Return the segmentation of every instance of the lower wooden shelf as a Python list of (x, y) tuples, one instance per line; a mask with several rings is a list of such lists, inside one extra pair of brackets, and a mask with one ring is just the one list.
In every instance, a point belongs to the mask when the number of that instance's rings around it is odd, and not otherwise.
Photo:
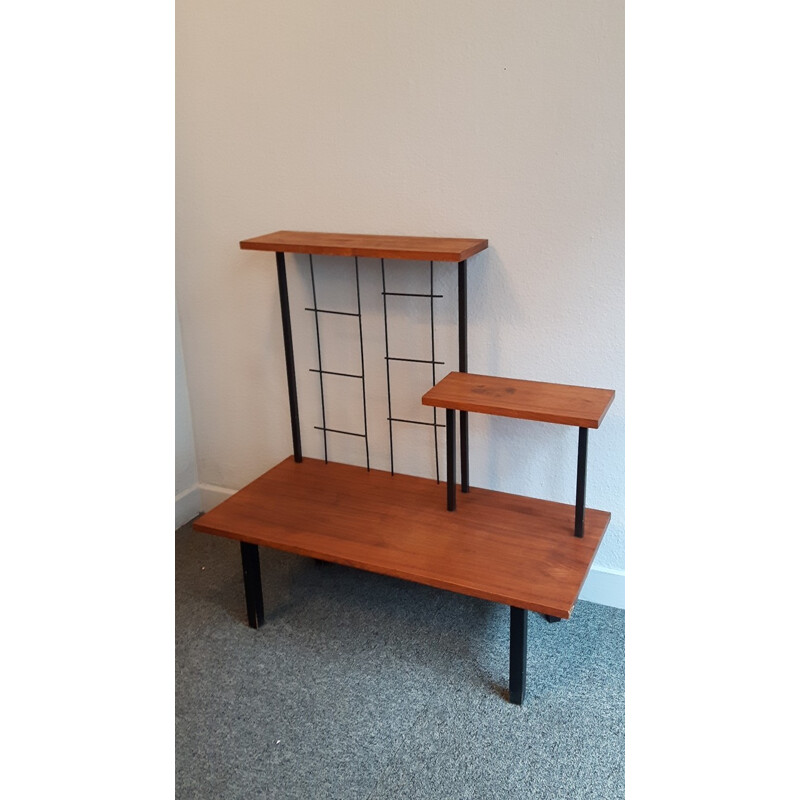
[(569, 618), (610, 518), (610, 513), (586, 508), (584, 538), (574, 537), (574, 506), (475, 488), (459, 496), (459, 513), (448, 513), (443, 502), (447, 484), (425, 479), (306, 458), (299, 464), (289, 457), (193, 523), (196, 530), (374, 572), (562, 618)]

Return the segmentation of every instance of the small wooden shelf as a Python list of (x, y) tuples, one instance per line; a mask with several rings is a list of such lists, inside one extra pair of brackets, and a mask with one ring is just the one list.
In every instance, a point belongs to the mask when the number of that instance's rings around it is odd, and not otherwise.
[(269, 234), (241, 241), (240, 249), (250, 250), (342, 256), (356, 256), (378, 258), (461, 262), (488, 247), (488, 239), (429, 237), (418, 237), (290, 231), (278, 231)]
[(450, 515), (442, 505), (443, 487), (433, 480), (385, 472), (307, 458), (300, 463), (288, 458), (193, 523), (196, 530), (383, 574), (561, 618), (569, 617), (609, 520), (608, 512), (586, 509), (586, 531), (583, 539), (572, 536), (574, 506), (474, 488), (460, 500), (464, 513)]
[(598, 428), (614, 398), (616, 392), (609, 390), (479, 375), (462, 372), (451, 372), (421, 397), (423, 405), (589, 428)]

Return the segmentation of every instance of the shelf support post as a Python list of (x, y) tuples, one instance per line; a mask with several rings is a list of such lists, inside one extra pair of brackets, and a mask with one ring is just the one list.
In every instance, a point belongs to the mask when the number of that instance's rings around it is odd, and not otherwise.
[(257, 545), (241, 541), (241, 551), (247, 613), (250, 627), (257, 629), (264, 623), (264, 613), (259, 554)]
[(456, 507), (456, 497), (455, 464), (456, 457), (455, 450), (455, 410), (447, 408), (446, 411), (446, 458), (447, 462), (446, 466), (447, 470), (447, 511), (454, 511)]
[(511, 703), (521, 705), (524, 700), (526, 688), (527, 666), (527, 638), (528, 618), (527, 609), (510, 606), (510, 646), (509, 669), (509, 698)]
[(298, 406), (291, 323), (284, 252), (276, 252), (277, 270), (284, 345), (289, 401), (294, 460), (302, 463), (302, 455)]
[[(459, 342), (459, 372), (468, 372), (467, 321), (467, 260), (461, 260), (458, 265), (458, 320)], [(469, 492), (468, 423), (468, 415), (466, 411), (459, 411), (460, 432), (461, 468), (461, 490), (464, 494)]]
[(584, 532), (585, 498), (586, 481), (587, 461), (588, 428), (580, 427), (579, 430), (578, 453), (578, 460), (576, 490), (575, 521), (575, 526), (574, 535), (582, 539)]

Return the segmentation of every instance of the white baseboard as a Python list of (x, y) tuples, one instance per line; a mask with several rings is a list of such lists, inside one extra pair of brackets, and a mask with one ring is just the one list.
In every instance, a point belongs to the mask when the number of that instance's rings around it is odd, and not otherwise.
[(201, 512), (202, 508), (202, 495), (199, 484), (193, 486), (175, 496), (175, 529), (177, 529), (191, 520)]
[(204, 513), (211, 510), (225, 500), (235, 494), (237, 490), (229, 489), (215, 485), (203, 484), (198, 485), (201, 495), (201, 509)]
[(209, 511), (226, 499), (234, 494), (235, 490), (207, 484), (196, 484), (175, 497), (175, 522), (176, 530), (200, 514)]
[(599, 567), (595, 567), (590, 570), (579, 596), (579, 599), (603, 605), (625, 609), (625, 575), (623, 571)]

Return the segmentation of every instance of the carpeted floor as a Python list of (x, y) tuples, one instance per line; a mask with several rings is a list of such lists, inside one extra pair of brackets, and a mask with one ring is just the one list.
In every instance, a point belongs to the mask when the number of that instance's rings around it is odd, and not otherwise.
[(407, 798), (438, 800), (535, 798), (545, 800), (613, 800), (624, 797), (624, 611), (579, 601), (572, 619), (551, 625), (534, 613), (529, 617), (527, 698), (523, 707), (507, 703), (509, 610), (506, 606), (261, 548), (261, 558), (266, 620), (257, 632), (246, 625), (239, 543), (193, 532), (189, 524), (176, 532), (176, 798), (295, 800)]

